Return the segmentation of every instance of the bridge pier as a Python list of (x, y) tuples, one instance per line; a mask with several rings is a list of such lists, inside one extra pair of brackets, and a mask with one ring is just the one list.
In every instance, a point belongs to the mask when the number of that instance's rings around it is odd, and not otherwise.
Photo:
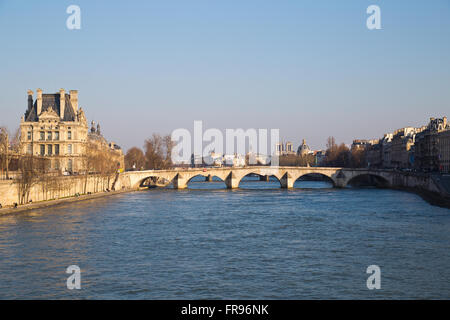
[(205, 180), (207, 182), (213, 182), (213, 177), (211, 174), (207, 176)]
[(346, 186), (346, 181), (343, 179), (336, 179), (334, 182), (334, 187), (337, 188), (345, 188)]
[(263, 175), (261, 176), (260, 177), (260, 181), (270, 182), (268, 181), (270, 180), (269, 177), (270, 179), (269, 175)]
[(291, 176), (287, 171), (283, 176), (280, 181), (281, 187), (282, 188), (286, 189), (290, 189), (293, 188), (294, 182), (295, 182), (292, 176)]
[(228, 189), (235, 189), (239, 187), (239, 183), (240, 181), (232, 171), (227, 177), (225, 180), (225, 183)]
[(187, 188), (188, 179), (179, 173), (178, 173), (173, 180), (173, 185), (174, 189), (183, 189)]

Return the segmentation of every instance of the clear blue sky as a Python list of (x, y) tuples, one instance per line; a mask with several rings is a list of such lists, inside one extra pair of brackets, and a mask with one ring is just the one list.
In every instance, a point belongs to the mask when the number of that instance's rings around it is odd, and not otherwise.
[[(71, 1), (0, 1), (0, 87), (0, 125), (16, 128), (27, 104), (26, 89), (42, 88), (45, 93), (55, 93), (61, 88), (79, 90), (79, 103), (85, 109), (88, 119), (100, 122), (105, 136), (123, 147), (142, 146), (144, 139), (154, 132), (168, 133), (177, 128), (192, 129), (194, 120), (203, 120), (206, 127), (227, 128), (280, 128), (282, 138), (293, 141), (296, 147), (304, 137), (312, 148), (324, 148), (327, 136), (334, 135), (338, 142), (350, 143), (355, 138), (377, 138), (400, 127), (424, 125), (431, 116), (450, 115), (450, 0), (417, 1), (313, 0), (285, 0), (275, 1), (249, 0)], [(373, 3), (381, 7), (382, 30), (369, 31), (366, 27), (366, 8)], [(81, 30), (66, 29), (66, 8), (72, 4), (81, 6)]]

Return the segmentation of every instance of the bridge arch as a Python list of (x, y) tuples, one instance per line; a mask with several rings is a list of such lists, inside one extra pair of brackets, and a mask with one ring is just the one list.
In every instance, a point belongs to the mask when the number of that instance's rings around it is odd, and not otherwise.
[[(246, 182), (245, 178), (251, 177), (255, 177), (255, 179), (253, 179), (254, 183), (261, 182), (271, 183), (269, 184), (263, 185), (269, 188), (281, 187), (281, 183), (280, 178), (273, 174), (268, 173), (266, 174), (260, 172), (254, 171), (252, 171), (242, 175), (238, 178), (238, 181), (237, 186), (240, 188), (246, 189), (245, 184), (243, 187), (242, 182)], [(248, 180), (251, 181), (253, 180)]]
[[(224, 180), (220, 177), (216, 175), (212, 175), (208, 173), (200, 173), (193, 175), (187, 180), (186, 185), (189, 189), (190, 188), (189, 184), (193, 182), (200, 182), (203, 184), (197, 186), (202, 186), (199, 188), (191, 188), (194, 189), (206, 189), (204, 188), (212, 189), (224, 189), (226, 188), (226, 184)], [(205, 178), (202, 180), (204, 181), (198, 180), (200, 181), (195, 181), (196, 179), (201, 177)], [(216, 188), (211, 188), (211, 183), (215, 184)]]
[(143, 178), (138, 181), (137, 186), (139, 188), (144, 188), (149, 187), (147, 188), (156, 187), (164, 187), (169, 186), (172, 182), (173, 179), (170, 180), (166, 178), (158, 176), (159, 175), (151, 175), (144, 178)]
[(323, 181), (331, 184), (332, 188), (336, 186), (336, 182), (334, 178), (333, 178), (331, 174), (319, 172), (310, 172), (308, 173), (302, 173), (295, 178), (294, 183), (294, 187), (295, 189), (295, 184), (301, 181), (308, 181), (307, 178), (315, 179), (317, 180), (309, 180), (312, 181)]
[(391, 182), (385, 177), (379, 174), (371, 172), (364, 172), (362, 173), (356, 174), (351, 177), (346, 181), (345, 185), (348, 186), (370, 186), (383, 187), (383, 188), (391, 186)]

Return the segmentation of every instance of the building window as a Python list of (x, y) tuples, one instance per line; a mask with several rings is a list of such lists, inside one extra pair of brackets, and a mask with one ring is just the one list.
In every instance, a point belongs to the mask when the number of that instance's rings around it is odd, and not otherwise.
[(59, 131), (56, 131), (54, 134), (54, 140), (59, 140)]
[(53, 151), (52, 145), (48, 145), (47, 148), (48, 152), (47, 153), (48, 155), (52, 155)]
[(52, 139), (52, 132), (50, 131), (48, 132), (47, 133), (47, 140), (51, 141)]
[(72, 159), (69, 159), (68, 162), (68, 171), (71, 172), (72, 172), (73, 168), (73, 163)]
[(67, 152), (68, 154), (72, 154), (72, 146), (70, 143), (67, 147)]
[(59, 155), (59, 144), (56, 144), (55, 146), (55, 150), (53, 151), (55, 151), (55, 155)]
[(43, 156), (45, 155), (45, 145), (40, 145), (40, 155)]
[(27, 152), (28, 154), (32, 154), (32, 144), (28, 144), (27, 147)]
[(70, 131), (68, 131), (68, 136), (67, 134), (68, 140), (70, 140), (72, 139), (72, 132)]
[(45, 140), (45, 133), (46, 132), (42, 131), (40, 133), (40, 139), (41, 141)]
[(32, 131), (28, 131), (27, 134), (27, 139), (30, 140), (32, 139)]
[(57, 159), (55, 159), (54, 164), (54, 168), (57, 170), (59, 170), (59, 160)]

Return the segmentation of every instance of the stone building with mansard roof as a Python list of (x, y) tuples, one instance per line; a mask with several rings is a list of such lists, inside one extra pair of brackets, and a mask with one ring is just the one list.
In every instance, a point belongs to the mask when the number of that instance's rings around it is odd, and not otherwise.
[[(78, 90), (70, 90), (68, 95), (64, 89), (60, 89), (59, 93), (49, 94), (43, 94), (41, 89), (37, 89), (37, 95), (35, 100), (33, 100), (33, 91), (28, 90), (28, 106), (24, 115), (21, 119), (20, 128), (20, 137), (21, 153), (43, 157), (49, 159), (51, 170), (58, 170), (64, 172), (78, 172), (83, 171), (83, 163), (82, 159), (86, 144), (89, 140), (88, 127), (87, 120), (84, 112), (78, 103)], [(115, 146), (115, 152), (122, 154), (121, 149), (119, 153)]]

